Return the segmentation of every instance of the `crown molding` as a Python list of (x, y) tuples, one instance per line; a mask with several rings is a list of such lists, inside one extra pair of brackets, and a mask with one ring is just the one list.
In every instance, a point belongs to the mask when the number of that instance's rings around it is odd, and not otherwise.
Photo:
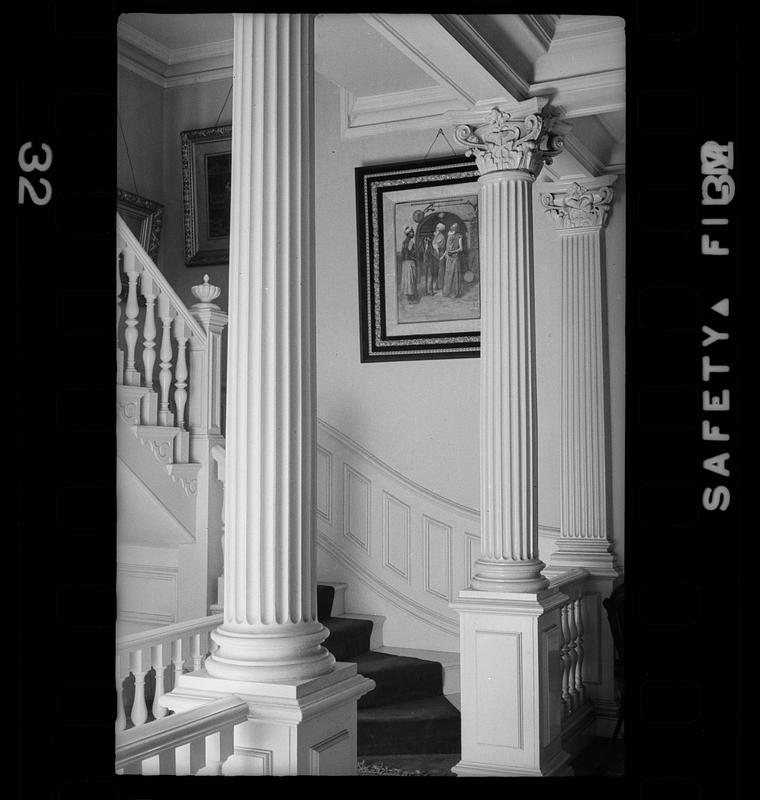
[(232, 68), (233, 42), (229, 40), (171, 50), (127, 24), (120, 22), (117, 29), (118, 39), (118, 51), (117, 60), (120, 65), (163, 88), (172, 88), (178, 86), (232, 78)]

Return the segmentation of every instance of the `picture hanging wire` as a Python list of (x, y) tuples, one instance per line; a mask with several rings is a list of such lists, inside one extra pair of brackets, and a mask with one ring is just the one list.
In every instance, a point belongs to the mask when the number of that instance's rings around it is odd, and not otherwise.
[(214, 128), (218, 125), (220, 119), (231, 93), (232, 89), (232, 82), (230, 87), (215, 123)]
[(139, 194), (137, 186), (136, 181), (134, 170), (128, 146), (121, 119), (117, 108), (117, 116), (120, 130), (124, 144), (128, 162), (131, 170), (134, 187), (134, 191), (137, 196)]
[(428, 156), (439, 136), (443, 136), (444, 139), (455, 156), (457, 155), (455, 150), (449, 141), (442, 129), (443, 128), (439, 128), (433, 140), (424, 157), (426, 159)]

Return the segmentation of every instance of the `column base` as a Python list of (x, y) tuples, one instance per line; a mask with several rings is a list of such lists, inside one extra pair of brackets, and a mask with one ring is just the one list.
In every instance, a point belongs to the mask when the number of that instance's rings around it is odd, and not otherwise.
[(461, 591), (457, 602), (450, 605), (460, 616), (462, 759), (453, 771), (462, 776), (537, 776), (567, 774), (566, 765), (569, 757), (562, 747), (560, 629), (560, 609), (567, 597), (553, 588), (533, 593), (520, 592), (508, 593)]
[(590, 575), (598, 577), (617, 578), (621, 573), (614, 550), (614, 543), (605, 539), (579, 539), (561, 538), (556, 541), (555, 549), (551, 556), (547, 574), (555, 573), (574, 567), (581, 567), (587, 570)]
[(479, 591), (506, 593), (535, 593), (547, 588), (549, 581), (541, 573), (545, 566), (544, 562), (537, 559), (521, 561), (478, 559), (474, 565), (475, 574), (471, 582), (472, 588)]
[(263, 775), (284, 776), (307, 775), (355, 775), (357, 762), (356, 703), (359, 698), (374, 688), (375, 682), (356, 673), (356, 664), (339, 662), (329, 674), (306, 680), (286, 680), (276, 683), (221, 679), (210, 676), (205, 669), (177, 676), (175, 690), (161, 697), (160, 704), (178, 713), (190, 710), (210, 701), (233, 694), (249, 704), (249, 720), (234, 727), (234, 753), (222, 766), (222, 775)]
[(265, 626), (251, 634), (249, 626), (239, 632), (226, 623), (209, 634), (219, 648), (206, 660), (206, 670), (211, 677), (238, 681), (279, 682), (286, 680), (305, 680), (329, 673), (335, 664), (335, 659), (321, 644), (330, 633), (318, 622), (297, 625)]

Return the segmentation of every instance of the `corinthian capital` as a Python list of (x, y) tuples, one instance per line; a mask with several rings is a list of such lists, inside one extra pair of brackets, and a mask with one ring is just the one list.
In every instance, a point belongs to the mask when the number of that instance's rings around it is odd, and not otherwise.
[(521, 170), (530, 172), (534, 177), (539, 173), (544, 163), (551, 163), (553, 158), (563, 150), (562, 137), (555, 130), (556, 117), (544, 106), (534, 113), (522, 114), (509, 112), (495, 107), (489, 113), (485, 122), (479, 125), (463, 124), (457, 126), (454, 135), (456, 140), (467, 147), (466, 155), (475, 157), (477, 166), (481, 174), (505, 170)]
[(579, 182), (566, 182), (542, 185), (539, 189), (541, 202), (547, 212), (554, 220), (558, 229), (566, 229), (596, 227), (603, 227), (606, 223), (614, 195), (612, 186), (617, 176), (604, 176), (596, 179), (592, 178)]

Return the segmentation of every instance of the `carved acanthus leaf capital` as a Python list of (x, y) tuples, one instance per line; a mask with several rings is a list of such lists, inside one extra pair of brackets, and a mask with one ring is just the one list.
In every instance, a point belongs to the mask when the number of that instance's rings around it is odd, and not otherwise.
[(614, 195), (614, 190), (609, 184), (590, 188), (574, 181), (569, 187), (556, 191), (541, 193), (540, 198), (547, 214), (552, 216), (558, 228), (563, 229), (594, 227), (603, 227), (606, 223)]
[(534, 177), (539, 173), (544, 163), (549, 163), (564, 149), (561, 135), (553, 132), (556, 117), (544, 107), (540, 112), (513, 119), (512, 113), (493, 107), (486, 122), (477, 126), (463, 124), (456, 127), (454, 135), (456, 140), (467, 147), (465, 155), (474, 156), (481, 175), (496, 171), (511, 170), (529, 171)]

